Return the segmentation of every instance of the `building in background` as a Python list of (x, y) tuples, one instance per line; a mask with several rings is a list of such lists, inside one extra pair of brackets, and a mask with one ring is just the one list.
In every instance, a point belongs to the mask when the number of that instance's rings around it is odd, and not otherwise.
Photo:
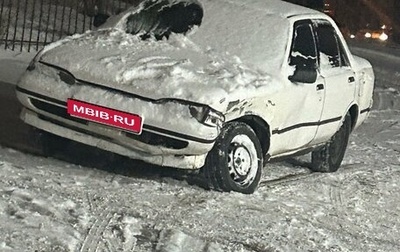
[(325, 0), (323, 4), (323, 12), (332, 17), (336, 16), (335, 15), (336, 5), (336, 1), (334, 0)]

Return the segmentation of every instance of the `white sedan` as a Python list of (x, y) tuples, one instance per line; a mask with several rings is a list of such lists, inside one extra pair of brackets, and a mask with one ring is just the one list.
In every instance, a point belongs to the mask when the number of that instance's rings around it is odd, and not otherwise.
[(339, 168), (345, 152), (350, 132), (365, 120), (371, 108), (374, 76), (370, 63), (351, 54), (338, 28), (330, 18), (322, 13), (278, 0), (217, 0), (147, 0), (141, 4), (111, 18), (98, 30), (72, 36), (46, 46), (33, 60), (17, 86), (17, 95), (24, 107), (21, 116), (26, 123), (46, 132), (157, 165), (187, 169), (201, 169), (210, 187), (216, 190), (253, 193), (259, 182), (265, 161), (312, 151), (312, 171), (333, 172)]

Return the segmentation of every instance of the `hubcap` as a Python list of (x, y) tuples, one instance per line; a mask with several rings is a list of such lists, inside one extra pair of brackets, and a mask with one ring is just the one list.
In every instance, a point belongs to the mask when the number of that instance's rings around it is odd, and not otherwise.
[(256, 149), (253, 142), (251, 140), (247, 135), (238, 135), (233, 138), (229, 147), (228, 152), (228, 169), (231, 177), (234, 182), (238, 185), (243, 187), (248, 185), (253, 182), (256, 176), (258, 168), (258, 158)]
[(245, 147), (241, 146), (240, 146), (234, 150), (232, 154), (233, 158), (233, 168), (237, 171), (238, 175), (243, 176), (247, 175), (251, 167), (251, 159), (250, 155), (248, 151)]

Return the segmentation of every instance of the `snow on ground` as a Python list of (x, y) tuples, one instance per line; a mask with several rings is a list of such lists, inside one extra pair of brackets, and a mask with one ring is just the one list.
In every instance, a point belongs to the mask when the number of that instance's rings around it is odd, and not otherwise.
[[(269, 164), (265, 167), (261, 186), (254, 195), (207, 191), (196, 185), (189, 185), (184, 174), (171, 170), (165, 170), (120, 158), (100, 157), (87, 148), (74, 146), (68, 153), (72, 156), (60, 158), (69, 161), (30, 155), (8, 148), (0, 147), (0, 234), (0, 248), (5, 251), (148, 251), (353, 251), (399, 251), (400, 221), (399, 189), (400, 179), (400, 111), (375, 111), (366, 124), (352, 135), (351, 142), (344, 163), (338, 172), (332, 174), (310, 173), (307, 167), (307, 158), (303, 157), (286, 162)], [(86, 165), (76, 165), (68, 162), (75, 162)]]
[(0, 54), (0, 81), (15, 84), (26, 69), (28, 62), (34, 57), (35, 53), (19, 52), (5, 51), (1, 47)]

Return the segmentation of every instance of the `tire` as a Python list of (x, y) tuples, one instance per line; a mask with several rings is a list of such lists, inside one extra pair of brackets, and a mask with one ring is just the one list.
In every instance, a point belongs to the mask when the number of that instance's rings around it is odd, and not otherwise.
[(261, 145), (255, 133), (247, 124), (239, 122), (234, 122), (228, 124), (224, 127), (213, 148), (208, 154), (205, 166), (203, 167), (206, 180), (208, 184), (209, 188), (225, 192), (234, 191), (246, 194), (252, 194), (256, 189), (260, 180), (263, 161)]
[(317, 172), (334, 172), (338, 170), (344, 157), (348, 142), (351, 130), (351, 120), (350, 115), (346, 115), (344, 122), (340, 128), (325, 146), (322, 147), (322, 148), (312, 152), (312, 159), (311, 170)]

